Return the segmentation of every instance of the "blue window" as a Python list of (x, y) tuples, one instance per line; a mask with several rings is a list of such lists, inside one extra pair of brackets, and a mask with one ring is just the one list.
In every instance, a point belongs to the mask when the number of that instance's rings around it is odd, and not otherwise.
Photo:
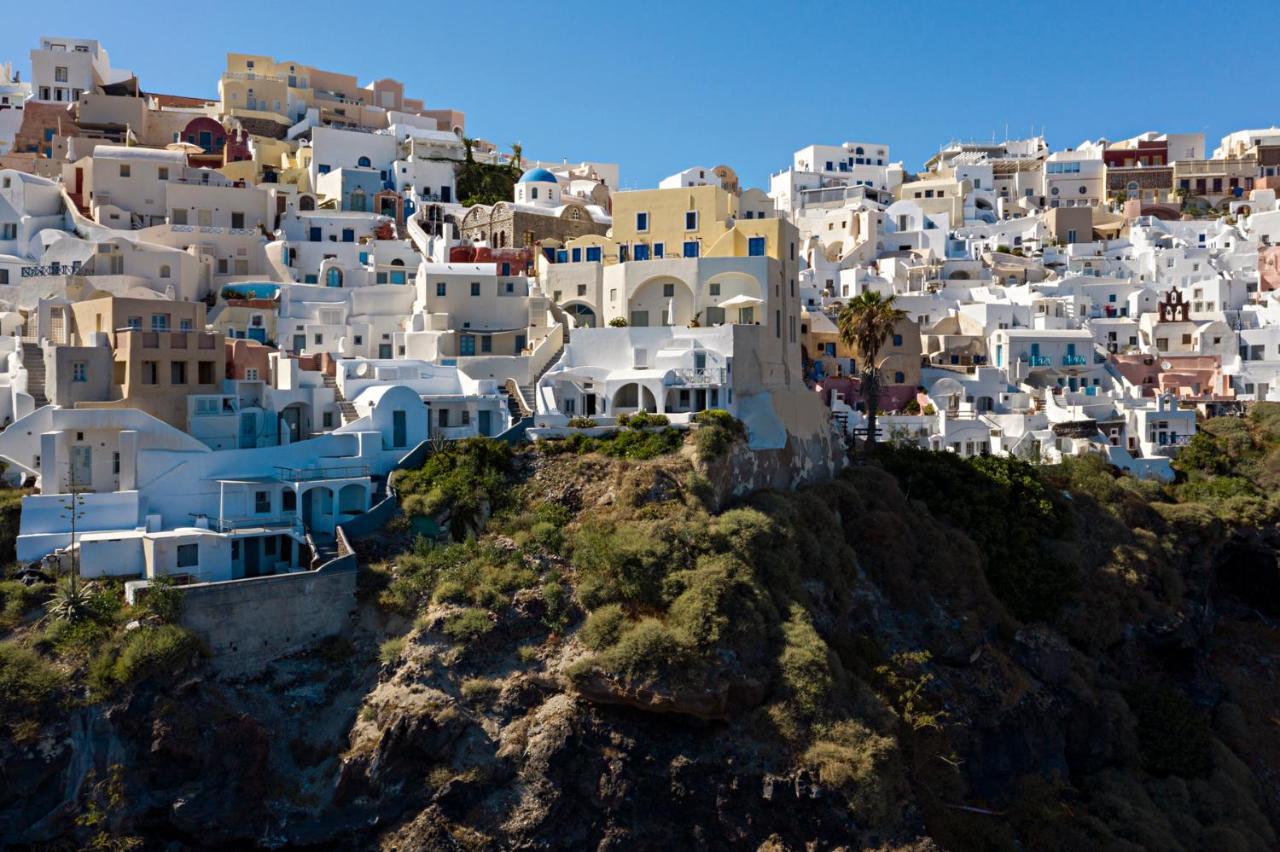
[(437, 283), (436, 292), (438, 297), (443, 297), (447, 295), (447, 282), (441, 281)]
[(748, 255), (754, 257), (765, 256), (766, 240), (764, 237), (750, 237), (748, 241)]
[(903, 336), (900, 334), (893, 334), (893, 344), (895, 347), (903, 345)]
[(628, 258), (628, 246), (624, 245), (619, 245), (618, 249), (619, 251), (619, 262), (627, 262)]
[(571, 250), (572, 258), (572, 262), (577, 263), (581, 262), (582, 258), (582, 252), (581, 248), (574, 248)]
[(564, 263), (568, 262), (568, 252), (562, 249), (563, 250), (557, 250), (556, 255), (556, 263)]
[(894, 373), (894, 383), (900, 385), (905, 383), (905, 374), (900, 371)]
[(358, 257), (359, 255), (359, 262), (363, 265), (368, 263), (368, 252), (364, 251), (360, 251)]
[(637, 244), (634, 248), (634, 259), (638, 261), (647, 260), (649, 259), (649, 246), (644, 244)]
[(310, 284), (314, 284), (318, 283), (317, 275), (311, 274), (305, 274), (303, 283)]
[(664, 257), (664, 243), (658, 242), (653, 244), (652, 250), (654, 259), (659, 259)]
[(1109, 303), (1115, 303), (1117, 300), (1117, 295), (1113, 293), (1114, 294), (1109, 294), (1108, 299)]
[(480, 296), (480, 292), (481, 286), (479, 282), (471, 282), (470, 288), (470, 292), (472, 297), (476, 297)]
[(638, 212), (636, 215), (636, 230), (643, 232), (648, 230), (648, 212)]
[(341, 270), (335, 267), (331, 267), (326, 274), (326, 285), (329, 287), (342, 287), (342, 274)]
[(595, 247), (588, 247), (586, 250), (586, 260), (589, 262), (599, 262), (601, 259), (601, 248), (597, 246)]
[(50, 142), (53, 140), (55, 132), (55, 128), (46, 128), (44, 135), (45, 141)]
[(406, 283), (406, 276), (404, 271), (393, 271), (390, 275), (390, 284), (403, 285)]
[(341, 233), (342, 241), (346, 243), (354, 242), (354, 229), (348, 228), (344, 228)]
[(696, 230), (697, 228), (698, 216), (697, 211), (687, 211), (685, 215), (685, 230)]
[(543, 251), (544, 255), (549, 262), (555, 262), (555, 250), (551, 248), (544, 248)]
[(363, 168), (371, 168), (371, 162), (370, 158), (366, 156), (363, 156), (357, 159), (357, 166)]
[(695, 258), (699, 256), (699, 245), (697, 241), (687, 241), (683, 243), (683, 255), (687, 258)]
[(311, 227), (309, 230), (309, 241), (316, 242), (321, 241), (322, 237), (322, 232), (320, 227)]
[(326, 164), (318, 164), (317, 169), (319, 174), (326, 174), (330, 172), (330, 165)]

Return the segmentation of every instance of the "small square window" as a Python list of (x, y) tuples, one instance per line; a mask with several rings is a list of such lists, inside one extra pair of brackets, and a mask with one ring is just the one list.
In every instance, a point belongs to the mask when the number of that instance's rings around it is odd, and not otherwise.
[(199, 552), (197, 543), (177, 545), (176, 563), (176, 567), (181, 568), (186, 568), (197, 567), (199, 563)]

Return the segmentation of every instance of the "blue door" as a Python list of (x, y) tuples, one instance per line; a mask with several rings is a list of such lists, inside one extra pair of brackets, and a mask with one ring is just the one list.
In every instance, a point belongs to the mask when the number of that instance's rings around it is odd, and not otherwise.
[(293, 337), (293, 348), (294, 352), (300, 353), (306, 348), (306, 338), (305, 334), (295, 334)]
[(478, 412), (478, 427), (480, 436), (489, 436), (491, 433), (491, 412), (488, 410), (482, 410)]
[(247, 338), (261, 343), (266, 343), (266, 329), (263, 327), (251, 327), (247, 329)]
[(460, 345), (460, 355), (465, 356), (475, 356), (475, 337), (472, 335), (462, 335)]
[(518, 356), (522, 353), (526, 345), (526, 335), (517, 335), (515, 339), (514, 354)]

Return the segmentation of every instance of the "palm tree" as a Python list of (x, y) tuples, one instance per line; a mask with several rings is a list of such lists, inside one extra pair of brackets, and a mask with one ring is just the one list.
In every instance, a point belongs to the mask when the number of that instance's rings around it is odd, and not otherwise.
[(844, 304), (836, 318), (841, 340), (845, 346), (855, 350), (862, 365), (861, 376), (862, 395), (867, 409), (867, 447), (873, 449), (876, 439), (876, 415), (879, 399), (879, 371), (877, 363), (878, 352), (893, 333), (896, 324), (907, 317), (907, 312), (894, 307), (894, 296), (883, 297), (878, 292), (867, 290)]

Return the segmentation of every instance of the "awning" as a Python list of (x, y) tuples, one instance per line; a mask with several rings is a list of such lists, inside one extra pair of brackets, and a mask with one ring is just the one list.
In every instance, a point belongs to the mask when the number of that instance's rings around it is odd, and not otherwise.
[(716, 307), (725, 308), (735, 308), (750, 307), (763, 304), (762, 299), (745, 295), (738, 295), (721, 303)]

